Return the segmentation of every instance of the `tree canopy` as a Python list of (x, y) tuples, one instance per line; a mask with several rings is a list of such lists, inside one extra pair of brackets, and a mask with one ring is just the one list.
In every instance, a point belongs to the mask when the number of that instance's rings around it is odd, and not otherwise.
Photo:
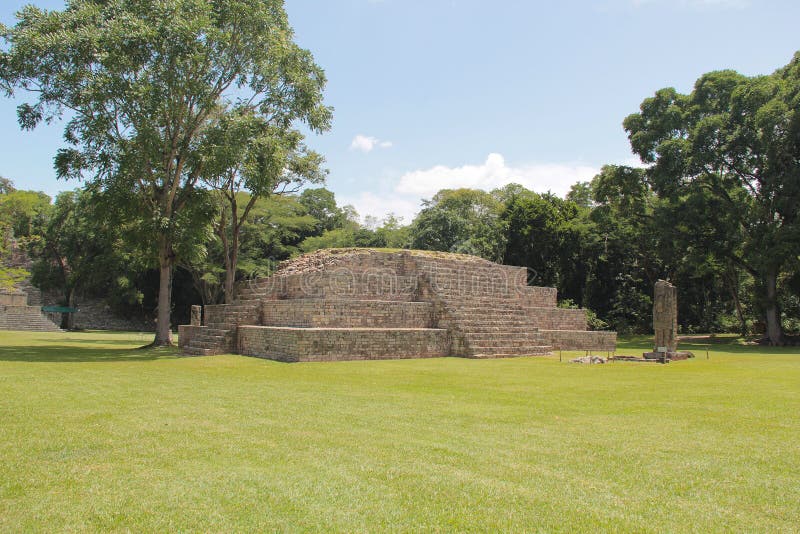
[(0, 83), (9, 96), (17, 91), (30, 100), (19, 106), (19, 123), (24, 129), (34, 128), (38, 123), (67, 116), (64, 137), (68, 146), (59, 151), (54, 162), (60, 178), (84, 178), (110, 196), (124, 198), (153, 244), (153, 256), (160, 270), (160, 282), (156, 344), (171, 343), (169, 318), (172, 274), (179, 252), (176, 241), (202, 248), (203, 242), (186, 243), (190, 234), (180, 225), (197, 223), (181, 217), (191, 204), (203, 200), (196, 187), (208, 161), (206, 137), (231, 108), (240, 108), (282, 133), (300, 121), (316, 133), (329, 127), (332, 111), (321, 102), (326, 77), (309, 52), (296, 45), (281, 0), (70, 0), (63, 11), (47, 11), (31, 6), (21, 9), (15, 27), (1, 29), (8, 47), (0, 56)]
[(747, 77), (732, 71), (711, 72), (698, 79), (691, 94), (683, 95), (671, 88), (662, 89), (642, 103), (640, 112), (630, 115), (624, 122), (633, 149), (649, 167), (645, 177), (656, 193), (679, 207), (701, 207), (697, 210), (676, 211), (676, 215), (697, 236), (713, 234), (715, 238), (711, 253), (734, 263), (749, 272), (760, 286), (769, 340), (781, 344), (783, 337), (778, 300), (778, 278), (789, 262), (795, 261), (800, 247), (800, 67), (800, 53), (788, 65), (771, 75)]

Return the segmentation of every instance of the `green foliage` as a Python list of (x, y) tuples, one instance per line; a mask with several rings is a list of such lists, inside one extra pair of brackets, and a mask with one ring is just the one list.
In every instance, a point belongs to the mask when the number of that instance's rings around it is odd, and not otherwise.
[(493, 261), (502, 261), (506, 243), (505, 223), (501, 216), (503, 204), (490, 194), (483, 191), (471, 189), (440, 190), (431, 200), (423, 201), (423, 208), (414, 220), (411, 231), (411, 248), (470, 254), (480, 256)]
[(16, 190), (11, 180), (4, 177), (0, 175), (0, 195), (5, 195), (12, 192)]
[[(123, 306), (140, 302), (142, 298), (138, 290), (128, 282), (142, 265), (141, 256), (137, 261), (122, 242), (123, 230), (116, 222), (105, 218), (96, 198), (89, 190), (78, 189), (60, 193), (56, 198), (40, 239), (29, 246), (29, 252), (34, 262), (32, 268), (32, 283), (41, 289), (58, 291), (62, 296), (61, 305), (75, 306), (77, 293), (102, 296), (110, 303)], [(63, 327), (72, 327), (65, 323)]]
[[(731, 263), (754, 277), (760, 290), (760, 307), (764, 310), (769, 339), (778, 344), (783, 338), (778, 302), (778, 279), (789, 263), (793, 262), (800, 247), (800, 189), (797, 178), (800, 167), (798, 140), (800, 133), (800, 56), (799, 52), (787, 66), (768, 76), (747, 77), (732, 71), (710, 72), (699, 78), (690, 94), (684, 95), (670, 88), (660, 90), (641, 104), (640, 112), (627, 117), (624, 123), (633, 149), (649, 166), (646, 178), (659, 196), (672, 202), (676, 209), (689, 208), (690, 216), (685, 219), (685, 235), (704, 240), (713, 235), (713, 246), (709, 251), (718, 261)], [(702, 217), (691, 217), (697, 208), (701, 208)]]
[(30, 275), (29, 271), (23, 268), (19, 268), (7, 267), (3, 265), (0, 265), (0, 290), (10, 290), (14, 289), (16, 285), (24, 280)]
[(341, 228), (347, 223), (347, 215), (342, 208), (337, 205), (335, 198), (334, 193), (325, 188), (309, 188), (302, 191), (299, 196), (298, 200), (306, 209), (309, 215), (317, 221), (314, 228), (314, 235), (320, 235), (325, 231), (333, 230), (337, 228)]
[(36, 236), (40, 231), (49, 214), (51, 207), (51, 200), (49, 196), (41, 192), (24, 190), (12, 190), (4, 194), (0, 194), (0, 227), (4, 227), (10, 230), (15, 238), (28, 238)]
[(581, 244), (579, 219), (581, 215), (579, 208), (575, 203), (563, 200), (551, 194), (540, 195), (531, 191), (522, 189), (508, 196), (501, 216), (507, 231), (507, 239), (504, 260), (506, 264), (527, 266), (535, 274), (534, 283), (538, 285), (556, 286), (564, 288), (569, 284), (574, 274), (573, 269), (577, 264), (572, 261), (573, 255), (577, 253)]
[[(608, 323), (599, 318), (597, 314), (590, 309), (586, 308), (584, 311), (586, 315), (588, 329), (594, 331), (607, 330), (609, 326)], [(579, 309), (580, 307), (571, 299), (564, 299), (559, 301), (557, 305), (559, 308), (570, 309)]]
[[(214, 151), (216, 135), (230, 130), (222, 126), (226, 118), (239, 116), (251, 141), (244, 156), (235, 151), (224, 155), (244, 159), (244, 176), (250, 187), (261, 188), (260, 178), (275, 173), (298, 137), (292, 126), (300, 122), (316, 133), (328, 129), (332, 111), (321, 103), (325, 76), (309, 52), (296, 45), (281, 0), (162, 0), (126, 1), (72, 0), (63, 11), (45, 11), (30, 5), (19, 12), (16, 26), (1, 29), (7, 46), (0, 56), (0, 82), (9, 95), (21, 88), (37, 98), (18, 107), (20, 125), (27, 129), (62, 116), (64, 110), (70, 110), (64, 137), (69, 146), (60, 150), (54, 162), (60, 178), (85, 177), (115, 205), (129, 207), (129, 219), (138, 222), (144, 238), (157, 246), (156, 262), (161, 272), (157, 344), (169, 343), (170, 290), (175, 261), (193, 261), (202, 251), (202, 231), (195, 231), (199, 221), (211, 220), (196, 216), (205, 210), (205, 197), (197, 192), (198, 181), (209, 169), (225, 167), (224, 158)], [(296, 172), (313, 162), (294, 158), (290, 165)]]

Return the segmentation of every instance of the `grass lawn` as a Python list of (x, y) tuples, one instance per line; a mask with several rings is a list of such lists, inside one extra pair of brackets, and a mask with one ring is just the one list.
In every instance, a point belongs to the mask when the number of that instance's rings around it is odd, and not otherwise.
[[(0, 531), (344, 531), (696, 531), (796, 531), (800, 522), (800, 349), (767, 349), (720, 342), (694, 360), (666, 365), (627, 363), (589, 366), (559, 363), (558, 356), (479, 361), (458, 359), (285, 364), (238, 356), (181, 357), (173, 350), (132, 350), (146, 340), (128, 333), (0, 333)], [(646, 337), (622, 342), (619, 353), (636, 354), (649, 346)]]

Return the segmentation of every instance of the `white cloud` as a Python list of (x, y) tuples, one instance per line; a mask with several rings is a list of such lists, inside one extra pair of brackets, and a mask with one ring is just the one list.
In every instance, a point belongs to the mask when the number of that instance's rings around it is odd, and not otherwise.
[(483, 164), (475, 165), (466, 165), (458, 167), (436, 166), (428, 169), (412, 171), (401, 177), (396, 188), (397, 193), (421, 196), (428, 199), (442, 188), (476, 188), (488, 191), (512, 183), (517, 183), (531, 190), (542, 193), (549, 191), (560, 196), (565, 195), (573, 184), (579, 181), (589, 181), (599, 172), (599, 168), (578, 164), (539, 163), (515, 167), (507, 165), (502, 154), (491, 153)]
[(392, 142), (378, 139), (374, 137), (358, 134), (353, 139), (350, 146), (350, 150), (355, 150), (367, 153), (371, 152), (374, 148), (388, 148), (392, 147)]
[(341, 205), (353, 205), (361, 218), (368, 216), (378, 217), (380, 219), (391, 213), (398, 217), (402, 217), (403, 224), (409, 224), (420, 209), (421, 200), (410, 197), (393, 194), (382, 195), (380, 196), (371, 192), (363, 192), (354, 197), (348, 196), (340, 196), (338, 200)]
[[(363, 191), (355, 195), (336, 195), (341, 205), (349, 204), (354, 206), (361, 217), (371, 216), (380, 219), (391, 213), (403, 218), (405, 224), (410, 224), (421, 208), (422, 199), (429, 199), (441, 189), (474, 188), (489, 191), (511, 183), (517, 183), (531, 190), (541, 193), (549, 191), (561, 197), (565, 196), (573, 184), (580, 181), (589, 181), (600, 172), (600, 168), (591, 165), (563, 163), (539, 163), (514, 166), (508, 165), (501, 154), (491, 153), (482, 164), (469, 164), (452, 167), (441, 165), (405, 173), (400, 178), (382, 181), (379, 191)], [(635, 167), (644, 167), (637, 157), (632, 155), (616, 163)]]

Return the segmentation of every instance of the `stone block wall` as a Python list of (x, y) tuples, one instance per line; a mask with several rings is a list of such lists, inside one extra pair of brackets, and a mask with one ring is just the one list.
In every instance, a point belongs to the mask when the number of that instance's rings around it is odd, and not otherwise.
[(540, 330), (569, 330), (582, 331), (587, 329), (586, 312), (581, 309), (547, 308), (543, 307), (526, 307), (522, 310)]
[(20, 292), (0, 292), (0, 305), (11, 306), (28, 306), (28, 298), (27, 294)]
[(200, 327), (189, 325), (180, 325), (178, 328), (178, 346), (181, 348), (188, 346), (195, 337), (197, 337), (202, 327)]
[(243, 326), (238, 329), (237, 339), (239, 352), (243, 354), (288, 362), (421, 358), (428, 357), (441, 357), (449, 355), (449, 344), (446, 330), (435, 329), (326, 329), (253, 326)]
[(525, 286), (520, 290), (520, 301), (521, 305), (527, 308), (555, 308), (557, 305), (557, 289), (549, 287)]
[(540, 333), (550, 346), (557, 350), (591, 350), (613, 352), (616, 350), (616, 332), (590, 331), (547, 330), (540, 330)]
[(35, 331), (59, 331), (59, 327), (40, 312), (40, 307), (23, 305), (19, 306), (4, 305), (0, 303), (0, 330)]
[(311, 298), (322, 299), (375, 299), (397, 301), (413, 301), (417, 293), (417, 277), (399, 275), (377, 268), (372, 270), (358, 271), (351, 271), (343, 269), (327, 273), (317, 273), (278, 275), (264, 280), (240, 283), (238, 291), (239, 298), (245, 300), (253, 299), (282, 300), (307, 299)]
[(433, 326), (433, 304), (426, 302), (405, 302), (332, 299), (299, 299), (289, 300), (264, 301), (262, 305), (261, 325), (290, 327), (345, 328), (429, 328)]
[(248, 325), (260, 324), (260, 304), (253, 305), (234, 304), (230, 305), (209, 305), (204, 307), (203, 325), (223, 325), (229, 327), (234, 327), (241, 324)]

